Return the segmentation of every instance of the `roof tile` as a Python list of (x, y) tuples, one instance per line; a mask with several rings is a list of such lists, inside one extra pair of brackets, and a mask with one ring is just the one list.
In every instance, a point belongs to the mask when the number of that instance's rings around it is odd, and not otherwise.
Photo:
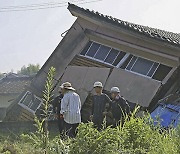
[(113, 16), (104, 15), (98, 12), (92, 11), (88, 10), (90, 9), (85, 9), (69, 3), (68, 9), (74, 9), (79, 10), (86, 14), (87, 15), (93, 15), (95, 17), (105, 21), (110, 22), (119, 26), (122, 28), (124, 28), (147, 36), (152, 38), (167, 42), (168, 43), (175, 45), (180, 46), (180, 34), (166, 31), (165, 30), (161, 30), (156, 28), (153, 28), (146, 26), (136, 24), (125, 21), (115, 18), (111, 17)]
[(32, 78), (33, 77), (16, 77), (12, 78), (4, 78), (0, 80), (0, 94), (19, 94), (23, 92), (25, 88), (25, 86), (26, 86), (30, 85)]

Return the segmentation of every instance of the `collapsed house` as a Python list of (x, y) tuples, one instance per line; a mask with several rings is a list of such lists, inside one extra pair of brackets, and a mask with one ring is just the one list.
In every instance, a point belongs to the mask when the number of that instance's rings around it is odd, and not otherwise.
[(89, 97), (93, 91), (93, 83), (96, 81), (100, 81), (103, 83), (105, 92), (109, 92), (112, 86), (117, 86), (120, 88), (122, 96), (131, 103), (135, 103), (150, 110), (154, 108), (160, 99), (164, 98), (172, 92), (178, 80), (180, 64), (180, 35), (178, 34), (131, 23), (92, 11), (84, 9), (72, 4), (69, 4), (68, 9), (73, 16), (78, 17), (44, 65), (34, 78), (30, 85), (13, 103), (8, 109), (5, 121), (32, 120), (42, 103), (42, 94), (47, 76), (48, 71), (51, 66), (55, 67), (56, 71), (55, 80), (56, 81), (55, 92), (60, 84), (66, 81), (70, 81), (80, 95), (83, 105), (82, 110), (82, 115), (86, 120), (90, 113), (91, 104)]
[(14, 100), (16, 100), (21, 93), (26, 89), (26, 86), (29, 86), (31, 82), (32, 78), (32, 77), (21, 75), (19, 75), (14, 73), (10, 73), (5, 76), (5, 77), (0, 80), (0, 121), (2, 121), (6, 115), (6, 111), (8, 107), (12, 104)]

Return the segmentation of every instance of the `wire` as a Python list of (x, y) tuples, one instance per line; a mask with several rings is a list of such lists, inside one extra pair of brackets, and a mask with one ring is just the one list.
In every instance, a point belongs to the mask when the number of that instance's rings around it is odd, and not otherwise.
[[(31, 11), (36, 10), (49, 9), (63, 7), (67, 6), (69, 5), (65, 4), (66, 2), (63, 3), (62, 1), (60, 5), (60, 3), (52, 4), (46, 4), (48, 5), (39, 4), (39, 5), (38, 7), (38, 3), (37, 6), (35, 6), (36, 4), (32, 4), (28, 6), (29, 5), (14, 6), (9, 6), (10, 8), (7, 7), (1, 8), (0, 7), (0, 12), (11, 12), (26, 11)], [(98, 2), (103, 0), (95, 0), (89, 1), (81, 0), (79, 1), (72, 1), (74, 2), (78, 2), (75, 4), (84, 4)], [(40, 6), (41, 5), (43, 5), (44, 6)], [(62, 5), (63, 4), (65, 5)], [(12, 10), (11, 8), (12, 7)]]
[[(13, 9), (16, 8), (14, 9), (19, 8), (23, 8), (36, 7), (47, 6), (51, 5), (49, 6), (53, 5), (64, 4), (69, 2), (67, 1), (63, 1), (65, 2), (55, 2), (41, 3), (36, 4), (22, 5), (16, 5), (4, 7), (0, 8), (0, 9), (4, 10), (2, 9)], [(76, 2), (83, 1), (85, 0), (73, 0), (70, 2)]]
[(3, 10), (1, 11), (0, 9), (0, 12), (13, 12), (24, 11), (28, 11), (39, 10), (46, 9), (55, 8), (67, 6), (67, 4), (65, 5), (61, 5), (52, 7), (48, 7), (36, 8), (31, 8), (33, 9), (29, 8), (27, 9), (23, 9), (17, 10), (19, 9), (9, 10)]
[(62, 2), (60, 3), (43, 3), (37, 4), (23, 5), (17, 5), (4, 7), (0, 8), (1, 10), (4, 9), (11, 9), (16, 8), (14, 9), (18, 8), (22, 8), (35, 7), (43, 6), (54, 5), (66, 3), (67, 2)]

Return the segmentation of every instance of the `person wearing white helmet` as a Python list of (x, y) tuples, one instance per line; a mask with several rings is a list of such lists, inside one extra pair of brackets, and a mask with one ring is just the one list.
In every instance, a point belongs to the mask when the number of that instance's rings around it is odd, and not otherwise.
[(111, 100), (108, 95), (107, 95), (102, 92), (103, 90), (103, 84), (100, 82), (98, 81), (94, 83), (94, 85), (95, 93), (96, 93), (93, 97), (92, 116), (91, 114), (90, 120), (91, 118), (94, 124), (97, 128), (99, 131), (102, 127), (103, 120), (108, 111), (108, 110), (110, 106)]
[(130, 114), (129, 113), (130, 108), (129, 105), (125, 99), (120, 95), (120, 91), (118, 87), (112, 87), (111, 90), (111, 95), (112, 101), (111, 106), (113, 117), (115, 121), (115, 125), (117, 125), (121, 122), (123, 125), (124, 119), (126, 114)]

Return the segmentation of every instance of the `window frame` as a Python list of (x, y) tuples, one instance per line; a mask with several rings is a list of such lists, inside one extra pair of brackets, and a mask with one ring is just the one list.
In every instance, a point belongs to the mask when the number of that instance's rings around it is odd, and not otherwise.
[[(112, 67), (120, 68), (121, 69), (121, 67), (126, 61), (129, 57), (130, 56), (132, 55), (132, 57), (127, 64), (125, 68), (122, 68), (123, 69), (128, 72), (130, 72), (138, 75), (141, 76), (154, 80), (158, 82), (162, 82), (164, 79), (162, 81), (154, 79), (153, 77), (156, 72), (157, 71), (159, 67), (162, 63), (146, 58), (138, 56), (134, 54), (129, 53), (121, 50), (117, 48), (115, 48), (93, 40), (88, 40), (92, 42), (88, 49), (84, 55), (81, 55), (81, 53), (85, 47), (80, 51), (79, 56), (85, 57), (92, 60), (108, 65)], [(146, 75), (136, 72), (131, 70), (134, 66), (139, 58), (140, 58), (153, 62), (152, 66), (151, 67), (147, 73)], [(103, 60), (105, 61), (101, 60), (94, 58), (98, 52), (102, 45), (109, 47), (110, 49), (105, 59)], [(106, 59), (110, 53), (112, 49), (114, 49), (120, 52), (116, 55), (116, 56), (113, 62), (112, 63), (112, 64), (105, 62)], [(93, 57), (87, 55), (87, 53), (88, 53), (90, 49), (93, 44), (94, 43), (100, 44), (99, 48), (98, 49), (94, 55)], [(121, 52), (125, 53), (124, 57), (116, 64), (118, 65), (113, 65), (117, 58)], [(136, 59), (132, 66), (130, 70), (126, 69), (129, 64), (133, 58), (134, 57), (136, 57)], [(156, 63), (158, 64), (151, 76), (148, 76), (149, 73), (155, 64)], [(169, 66), (165, 64), (164, 64), (162, 65)]]
[[(112, 47), (99, 42), (94, 41), (90, 40), (92, 42), (87, 51), (84, 55), (81, 55), (82, 49), (81, 52), (78, 54), (81, 56), (86, 57), (92, 60), (96, 60), (95, 61), (103, 63), (110, 66), (117, 67), (119, 63), (115, 66), (114, 64), (113, 66), (113, 64), (121, 52), (122, 52), (126, 53), (125, 56), (120, 60), (122, 61), (124, 57), (125, 57), (127, 53), (123, 51), (119, 50), (120, 49), (114, 48)], [(100, 60), (95, 58), (96, 55), (101, 47), (101, 46), (105, 46), (110, 48), (110, 49), (108, 53), (104, 59), (105, 60)], [(112, 49), (114, 49), (120, 52), (116, 55), (116, 56), (112, 63), (109, 63), (105, 62), (106, 59), (110, 53)], [(92, 46), (93, 44), (94, 43), (100, 44), (100, 45), (93, 57), (87, 55), (87, 54)]]
[[(100, 60), (100, 61), (105, 62), (105, 61), (112, 49), (112, 48), (108, 46), (107, 47), (109, 47), (111, 49), (108, 52), (105, 58), (104, 58), (104, 60)], [(95, 57), (100, 49), (101, 48), (101, 46), (105, 46), (105, 45), (102, 45), (100, 44), (100, 47), (98, 49), (95, 54), (94, 57), (91, 58), (97, 59), (97, 58), (95, 58)], [(99, 60), (99, 59), (98, 59)]]
[[(35, 114), (36, 112), (42, 104), (43, 102), (43, 100), (39, 97), (33, 94), (29, 91), (26, 91), (26, 92), (18, 103), (20, 106), (32, 113)], [(28, 94), (32, 94), (34, 97), (34, 98), (39, 100), (40, 102), (40, 103), (36, 109), (37, 110), (32, 110), (31, 108), (33, 104), (32, 98), (31, 100), (28, 105), (28, 106), (22, 103), (25, 98), (25, 96), (26, 98)]]
[[(157, 62), (154, 61), (146, 58), (133, 55), (132, 56), (132, 57), (130, 61), (128, 63), (124, 70), (125, 70), (132, 73), (142, 76), (149, 78), (154, 80), (156, 79), (153, 79), (153, 77), (155, 73), (160, 65), (160, 64), (161, 63)], [(136, 63), (139, 58), (145, 59), (146, 60), (154, 62), (153, 63), (151, 67), (147, 73), (146, 74), (146, 75), (133, 71), (132, 70), (132, 69)], [(149, 73), (153, 67), (155, 63), (159, 64), (158, 65), (151, 76), (148, 76)], [(136, 59), (135, 61), (129, 70), (127, 68), (131, 61), (132, 61), (133, 57), (137, 58)], [(157, 80), (155, 81), (160, 81), (158, 80)]]

